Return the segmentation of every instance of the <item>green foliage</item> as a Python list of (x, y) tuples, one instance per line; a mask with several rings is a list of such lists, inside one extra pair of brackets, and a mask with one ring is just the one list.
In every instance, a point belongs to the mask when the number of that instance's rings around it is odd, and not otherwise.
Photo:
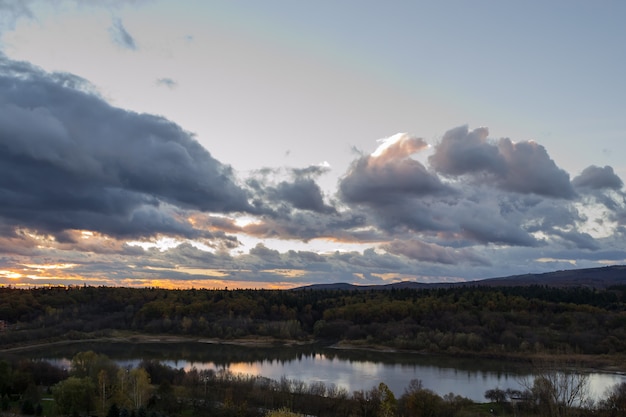
[[(472, 286), (448, 288), (346, 291), (334, 290), (308, 290), (290, 291), (268, 290), (172, 290), (153, 288), (88, 287), (61, 287), (25, 289), (0, 288), (0, 317), (13, 325), (19, 323), (19, 329), (0, 332), (0, 344), (7, 347), (31, 341), (104, 336), (121, 330), (227, 339), (257, 336), (286, 340), (347, 340), (353, 343), (383, 344), (392, 347), (433, 352), (501, 355), (510, 354), (615, 354), (626, 353), (626, 299), (624, 289), (556, 288), (535, 285), (524, 287), (488, 287)], [(73, 374), (94, 376), (77, 357)], [(0, 376), (8, 372), (0, 362)], [(9, 389), (0, 381), (0, 393)], [(84, 358), (87, 363), (96, 359)]]
[(416, 417), (436, 417), (442, 414), (444, 406), (444, 402), (442, 398), (430, 390), (421, 387), (420, 389), (407, 391), (402, 399), (402, 406), (404, 413), (409, 416)]
[(59, 413), (64, 415), (83, 414), (88, 414), (94, 409), (95, 393), (95, 387), (90, 378), (69, 377), (69, 378), (59, 383), (52, 387), (53, 396)]
[(378, 387), (380, 402), (379, 408), (377, 413), (379, 417), (392, 417), (396, 415), (397, 411), (397, 402), (395, 397), (393, 393), (385, 383), (381, 382)]

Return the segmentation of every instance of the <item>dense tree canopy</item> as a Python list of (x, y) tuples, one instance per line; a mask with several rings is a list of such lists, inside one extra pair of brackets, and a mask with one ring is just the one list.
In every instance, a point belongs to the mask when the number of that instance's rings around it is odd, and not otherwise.
[[(345, 342), (352, 344), (383, 345), (403, 349), (449, 354), (482, 355), (515, 355), (519, 358), (543, 357), (566, 358), (600, 354), (619, 363), (626, 350), (626, 287), (561, 289), (542, 286), (492, 288), (475, 286), (447, 288), (375, 290), (176, 290), (84, 286), (23, 289), (0, 288), (0, 319), (9, 325), (0, 335), (0, 342), (4, 349), (29, 343), (138, 333), (224, 339), (263, 337), (282, 340)], [(452, 393), (442, 397), (414, 381), (397, 400), (383, 381), (370, 390), (351, 393), (321, 383), (223, 375), (208, 371), (174, 369), (153, 360), (146, 360), (134, 368), (121, 368), (103, 354), (88, 351), (76, 353), (68, 369), (58, 369), (46, 362), (0, 360), (0, 394), (4, 410), (17, 398), (23, 413), (42, 413), (38, 395), (46, 386), (54, 399), (54, 412), (60, 415), (133, 415), (167, 416), (186, 415), (258, 416), (280, 409), (275, 415), (359, 416), (366, 417), (491, 415), (490, 411)], [(522, 398), (527, 415), (568, 416), (580, 411), (582, 390), (559, 390), (573, 380), (561, 378), (563, 374), (544, 373), (515, 398)], [(623, 386), (616, 386), (595, 408), (596, 415), (615, 416), (623, 409)], [(510, 402), (514, 394), (493, 389), (485, 393), (494, 409), (514, 415)]]
[(555, 288), (544, 286), (509, 287), (494, 288), (475, 286), (449, 288), (374, 290), (363, 291), (317, 290), (282, 291), (276, 290), (170, 290), (154, 288), (89, 287), (85, 286), (24, 289), (0, 288), (0, 319), (9, 324), (10, 330), (0, 333), (0, 340), (6, 347), (32, 340), (105, 335), (112, 330), (230, 339), (250, 336), (306, 340), (344, 340), (353, 343), (383, 344), (392, 347), (426, 351), (476, 354), (531, 353), (560, 353), (613, 354), (626, 352), (626, 287), (613, 287), (608, 289), (578, 288)]

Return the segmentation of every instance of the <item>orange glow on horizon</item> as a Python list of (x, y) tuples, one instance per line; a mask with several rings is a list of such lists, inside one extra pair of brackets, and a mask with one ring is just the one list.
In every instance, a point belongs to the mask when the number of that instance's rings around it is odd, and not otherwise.
[(0, 277), (2, 277), (10, 279), (18, 279), (23, 277), (24, 276), (20, 273), (12, 271), (6, 270), (0, 270)]
[(291, 282), (236, 281), (232, 280), (208, 279), (180, 280), (152, 278), (129, 278), (117, 280), (101, 277), (84, 277), (76, 275), (45, 275), (25, 274), (8, 270), (0, 270), (0, 287), (6, 285), (27, 288), (54, 286), (80, 286), (85, 285), (134, 288), (149, 288), (153, 287), (171, 290), (201, 289), (216, 290), (230, 289), (234, 290), (243, 289), (254, 289), (287, 290), (310, 284), (307, 282), (295, 284)]
[(304, 276), (306, 272), (305, 270), (287, 269), (268, 269), (266, 270), (262, 270), (259, 272), (265, 273), (269, 273), (279, 275), (288, 278), (295, 278), (299, 277)]
[(77, 266), (77, 264), (74, 264), (69, 263), (65, 264), (23, 264), (25, 267), (36, 270), (45, 270), (64, 269), (68, 269)]
[[(7, 285), (18, 287), (69, 286), (80, 286), (84, 285), (139, 288), (146, 287), (155, 287), (167, 289), (269, 289), (284, 290), (310, 284), (309, 282), (291, 282), (291, 279), (299, 278), (305, 275), (306, 271), (293, 269), (276, 269), (266, 270), (260, 272), (274, 275), (277, 280), (272, 282), (240, 279), (233, 279), (233, 274), (240, 274), (251, 275), (254, 271), (237, 269), (233, 271), (219, 269), (215, 269), (174, 266), (170, 268), (145, 266), (141, 268), (145, 273), (143, 274), (132, 265), (125, 265), (131, 272), (127, 275), (116, 274), (110, 277), (101, 272), (86, 272), (79, 263), (28, 263), (24, 262), (15, 266), (0, 270), (0, 286)], [(181, 274), (180, 278), (176, 279), (168, 277), (169, 273)]]
[(284, 290), (291, 289), (304, 284), (295, 285), (288, 282), (272, 282), (250, 281), (240, 281), (209, 279), (181, 280), (163, 279), (132, 279), (130, 278), (119, 281), (115, 286), (133, 287), (137, 288), (150, 287), (155, 287), (167, 289), (198, 289), (221, 290), (226, 288), (233, 289), (269, 289)]

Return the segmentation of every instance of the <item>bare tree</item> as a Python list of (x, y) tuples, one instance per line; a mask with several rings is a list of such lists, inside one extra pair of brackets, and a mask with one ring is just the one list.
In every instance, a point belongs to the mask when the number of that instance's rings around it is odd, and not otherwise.
[(607, 398), (600, 402), (600, 407), (607, 411), (607, 416), (614, 417), (626, 415), (626, 382), (623, 382), (616, 384), (608, 390), (606, 394)]
[(542, 416), (549, 417), (570, 417), (578, 415), (583, 410), (591, 403), (589, 392), (589, 378), (588, 374), (576, 371), (570, 371), (560, 370), (555, 367), (541, 366), (534, 369), (534, 378), (523, 378), (520, 382), (531, 394), (534, 404)]

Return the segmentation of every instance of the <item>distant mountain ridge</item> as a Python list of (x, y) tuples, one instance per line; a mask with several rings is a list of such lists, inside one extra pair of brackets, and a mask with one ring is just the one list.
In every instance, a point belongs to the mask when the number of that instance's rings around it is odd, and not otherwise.
[(601, 289), (617, 285), (626, 285), (626, 265), (615, 265), (606, 267), (564, 270), (535, 274), (527, 274), (451, 283), (447, 282), (435, 283), (426, 283), (411, 281), (404, 281), (396, 283), (379, 285), (357, 285), (346, 283), (316, 284), (294, 288), (294, 290), (366, 290), (411, 289), (444, 288), (468, 286), (488, 286), (492, 287), (503, 286), (518, 286), (543, 285), (562, 288), (567, 287), (584, 287)]

